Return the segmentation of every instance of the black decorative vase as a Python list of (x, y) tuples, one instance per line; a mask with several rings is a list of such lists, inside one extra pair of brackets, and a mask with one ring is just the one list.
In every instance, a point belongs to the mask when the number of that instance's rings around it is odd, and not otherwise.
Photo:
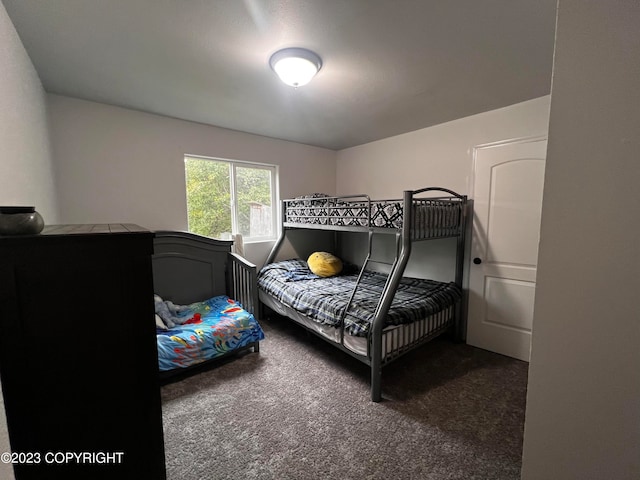
[(30, 235), (40, 233), (44, 227), (44, 221), (41, 215), (37, 212), (33, 206), (0, 206), (0, 235)]

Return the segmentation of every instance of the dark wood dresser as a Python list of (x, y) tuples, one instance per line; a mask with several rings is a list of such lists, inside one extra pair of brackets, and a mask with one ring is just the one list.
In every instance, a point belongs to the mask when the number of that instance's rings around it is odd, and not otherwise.
[(153, 233), (135, 225), (49, 225), (40, 235), (20, 236), (0, 236), (0, 372), (16, 479), (165, 479), (164, 447), (155, 330), (151, 260), (153, 249)]

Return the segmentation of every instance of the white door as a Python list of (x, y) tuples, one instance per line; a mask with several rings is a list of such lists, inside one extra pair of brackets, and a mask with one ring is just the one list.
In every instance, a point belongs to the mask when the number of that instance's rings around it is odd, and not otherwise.
[(542, 199), (547, 141), (543, 138), (475, 148), (474, 197), (474, 212), (471, 248), (471, 262), (469, 266), (469, 298), (467, 343), (475, 346), (529, 362)]

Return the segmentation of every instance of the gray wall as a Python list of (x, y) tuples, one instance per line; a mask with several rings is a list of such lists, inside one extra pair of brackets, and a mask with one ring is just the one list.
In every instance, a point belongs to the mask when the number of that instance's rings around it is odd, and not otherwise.
[(444, 186), (465, 195), (469, 193), (473, 170), (473, 146), (516, 138), (547, 135), (550, 97), (545, 96), (503, 108), (459, 119), (442, 124), (340, 151), (337, 155), (337, 192), (342, 194), (351, 193), (367, 193), (377, 198), (401, 198), (403, 190), (416, 189), (428, 186)]
[(560, 0), (558, 18), (547, 158), (525, 432), (522, 476), (524, 480), (553, 479), (574, 480), (597, 479), (636, 480), (640, 477), (640, 311), (637, 304), (640, 291), (640, 154), (640, 1)]
[[(37, 74), (10, 20), (2, 3), (0, 3), (0, 153), (0, 205), (35, 205), (47, 222), (57, 222), (57, 210), (46, 120), (45, 105), (45, 94)], [(10, 452), (3, 399), (0, 392), (0, 452)], [(14, 479), (13, 470), (10, 464), (0, 463), (0, 479)]]
[[(187, 230), (187, 221), (184, 156), (188, 154), (273, 164), (279, 167), (280, 194), (284, 199), (314, 191), (335, 193), (335, 151), (220, 128), (57, 95), (48, 95), (51, 140), (58, 179), (58, 193), (62, 223), (135, 223), (150, 229)], [(271, 243), (245, 244), (245, 254), (253, 262), (261, 264), (267, 254)]]
[[(368, 193), (374, 198), (402, 198), (403, 190), (434, 186), (442, 186), (474, 198), (471, 190), (473, 178), (473, 147), (494, 142), (525, 137), (546, 136), (548, 127), (550, 96), (545, 96), (507, 107), (451, 121), (446, 123), (344, 150), (337, 152), (337, 190), (338, 194), (357, 193)], [(455, 271), (455, 241), (441, 240), (415, 243), (405, 275), (449, 281), (453, 280)], [(352, 262), (362, 250), (363, 239), (351, 236), (343, 242), (344, 254)], [(394, 252), (394, 244), (387, 239), (375, 252), (388, 259)]]
[(34, 205), (48, 223), (56, 223), (58, 219), (58, 209), (55, 192), (55, 188), (47, 125), (45, 93), (38, 76), (3, 6), (0, 2), (0, 205)]

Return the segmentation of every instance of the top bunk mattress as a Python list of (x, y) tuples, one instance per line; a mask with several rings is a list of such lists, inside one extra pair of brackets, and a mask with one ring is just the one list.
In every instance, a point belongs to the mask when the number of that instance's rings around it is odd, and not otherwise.
[[(327, 278), (318, 277), (310, 271), (305, 260), (294, 259), (269, 264), (262, 269), (258, 276), (258, 287), (285, 305), (321, 324), (339, 327), (359, 272), (352, 268), (346, 268), (343, 274)], [(401, 281), (386, 318), (384, 326), (407, 324), (427, 317), (456, 304), (461, 298), (461, 289), (454, 283), (405, 277)], [(365, 271), (344, 321), (344, 332), (352, 336), (366, 337), (370, 330), (376, 307), (381, 296), (388, 275), (375, 272)]]

